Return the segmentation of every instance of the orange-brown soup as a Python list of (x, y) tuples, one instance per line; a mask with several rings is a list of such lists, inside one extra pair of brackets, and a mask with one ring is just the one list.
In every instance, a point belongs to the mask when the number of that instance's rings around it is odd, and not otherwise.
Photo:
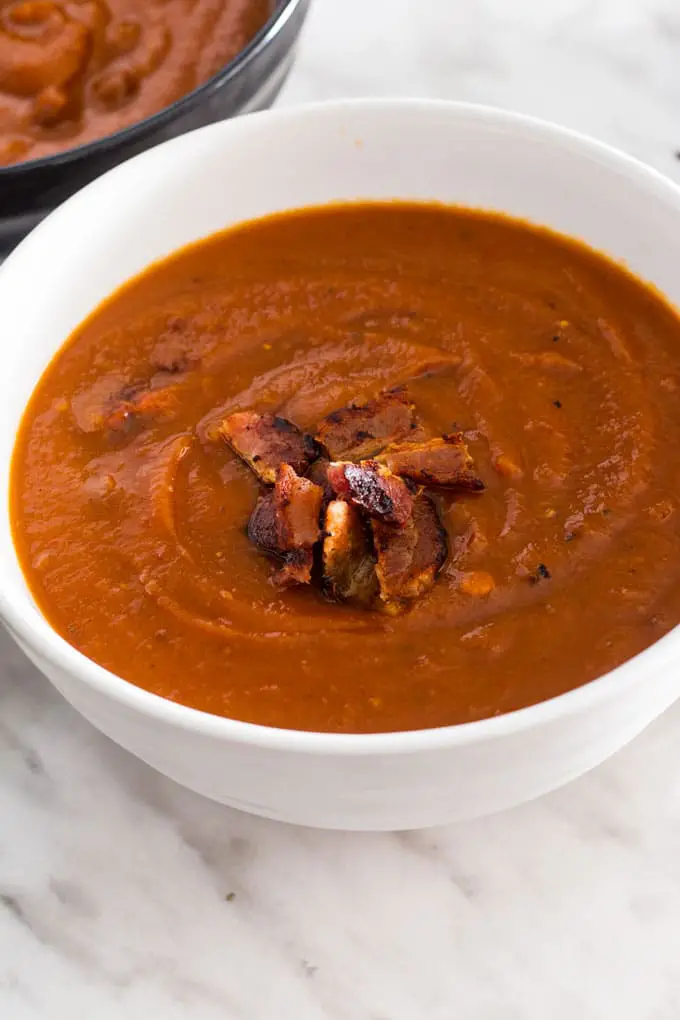
[(112, 133), (156, 113), (207, 80), (242, 49), (264, 24), (272, 9), (271, 0), (8, 0), (0, 0), (0, 166), (50, 155)]
[[(532, 704), (581, 685), (638, 653), (680, 621), (680, 516), (677, 511), (680, 468), (680, 321), (660, 297), (620, 267), (577, 243), (501, 216), (426, 205), (394, 203), (328, 207), (272, 217), (209, 238), (153, 266), (112, 296), (76, 331), (49, 366), (29, 403), (16, 445), (11, 486), (15, 543), (33, 595), (52, 626), (85, 655), (148, 691), (214, 713), (270, 725), (326, 731), (383, 731), (430, 727), (479, 719)], [(330, 601), (311, 584), (280, 590), (271, 584), (271, 563), (247, 540), (246, 524), (261, 487), (250, 469), (214, 436), (214, 424), (235, 410), (274, 411), (313, 433), (322, 415), (406, 383), (423, 426), (432, 436), (462, 430), (486, 491), (432, 491), (448, 537), (448, 558), (431, 590), (399, 616)], [(106, 425), (116, 400), (135, 400), (151, 391), (161, 412), (132, 418), (123, 430)]]

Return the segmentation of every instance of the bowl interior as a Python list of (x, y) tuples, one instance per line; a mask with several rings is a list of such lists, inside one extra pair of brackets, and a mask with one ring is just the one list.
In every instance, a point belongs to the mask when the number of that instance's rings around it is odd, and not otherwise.
[(130, 277), (177, 248), (227, 226), (276, 211), (335, 201), (401, 198), (431, 200), (504, 211), (571, 235), (621, 260), (680, 306), (680, 189), (647, 168), (587, 139), (516, 115), (457, 104), (413, 101), (359, 101), (265, 113), (216, 124), (151, 150), (113, 170), (65, 203), (30, 235), (0, 269), (0, 306), (5, 344), (0, 391), (0, 597), (31, 613), (28, 595), (12, 544), (8, 507), (9, 468), (15, 435), (26, 401), (50, 359), (71, 332), (96, 305)]

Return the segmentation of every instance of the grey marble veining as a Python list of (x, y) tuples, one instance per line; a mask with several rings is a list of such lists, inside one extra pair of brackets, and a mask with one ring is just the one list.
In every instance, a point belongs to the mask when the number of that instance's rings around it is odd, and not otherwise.
[[(77, 716), (23, 658), (6, 636), (0, 636), (0, 1019), (19, 1020), (480, 1020), (676, 1020), (680, 1013), (680, 705), (613, 760), (562, 791), (505, 815), (418, 834), (370, 835), (323, 833), (284, 827), (224, 809), (177, 787), (108, 742)], [(436, 95), (500, 104), (560, 121), (613, 142), (680, 179), (680, 7), (673, 0), (317, 0), (294, 73), (281, 102), (367, 94)]]

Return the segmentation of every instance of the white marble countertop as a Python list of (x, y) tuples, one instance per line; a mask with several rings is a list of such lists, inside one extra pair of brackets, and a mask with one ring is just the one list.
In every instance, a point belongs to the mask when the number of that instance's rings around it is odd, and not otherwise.
[[(357, 835), (297, 830), (235, 813), (183, 791), (109, 743), (73, 712), (10, 644), (0, 636), (0, 1018), (12, 1020), (433, 1020), (677, 1020), (680, 1010), (680, 705), (623, 752), (592, 774), (541, 801), (496, 817), (419, 834)], [(680, 179), (680, 8), (677, 0), (316, 0), (297, 66), (280, 102), (365, 94), (443, 96), (503, 105), (563, 122), (612, 142)]]

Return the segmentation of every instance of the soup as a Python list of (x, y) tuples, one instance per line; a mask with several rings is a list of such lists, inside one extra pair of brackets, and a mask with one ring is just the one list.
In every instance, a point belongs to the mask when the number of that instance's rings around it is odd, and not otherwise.
[(395, 202), (333, 206), (273, 216), (215, 235), (160, 261), (114, 294), (71, 337), (44, 373), (25, 412), (13, 460), (11, 506), (16, 548), (33, 597), (52, 626), (83, 654), (141, 688), (207, 712), (274, 726), (321, 731), (368, 732), (424, 728), (480, 719), (536, 703), (592, 680), (648, 646), (680, 621), (680, 519), (677, 508), (680, 461), (680, 320), (652, 289), (586, 246), (504, 216), (433, 205)]
[(47, 156), (108, 135), (160, 111), (213, 76), (246, 45), (267, 20), (272, 8), (270, 0), (118, 0), (16, 0), (0, 4), (0, 166)]

